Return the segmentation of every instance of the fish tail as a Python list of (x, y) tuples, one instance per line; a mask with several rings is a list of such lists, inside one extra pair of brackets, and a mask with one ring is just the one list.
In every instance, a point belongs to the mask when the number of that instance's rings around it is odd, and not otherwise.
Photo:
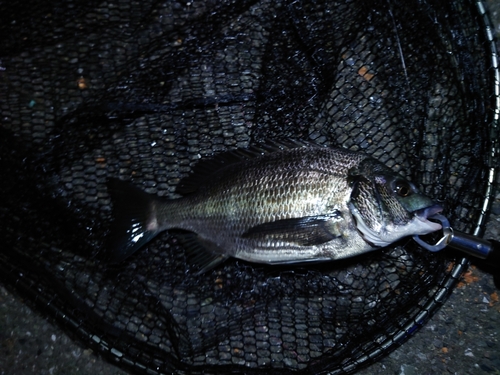
[(108, 244), (110, 249), (110, 263), (119, 263), (134, 253), (142, 246), (148, 242), (160, 232), (156, 213), (158, 200), (155, 196), (148, 194), (131, 184), (117, 179), (109, 179), (107, 184), (113, 205), (114, 222), (113, 222), (108, 240)]

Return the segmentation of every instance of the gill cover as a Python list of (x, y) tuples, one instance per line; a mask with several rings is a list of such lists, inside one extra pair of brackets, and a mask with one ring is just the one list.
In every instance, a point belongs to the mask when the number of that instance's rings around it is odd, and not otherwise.
[[(402, 177), (396, 174), (384, 165), (371, 158), (367, 158), (356, 168), (350, 170), (351, 194), (349, 206), (359, 231), (365, 240), (374, 246), (386, 246), (402, 237), (423, 231), (427, 216), (418, 215), (415, 213), (424, 212), (428, 208), (434, 206), (433, 201), (418, 192), (417, 188), (411, 183)], [(430, 229), (424, 229), (428, 233)]]

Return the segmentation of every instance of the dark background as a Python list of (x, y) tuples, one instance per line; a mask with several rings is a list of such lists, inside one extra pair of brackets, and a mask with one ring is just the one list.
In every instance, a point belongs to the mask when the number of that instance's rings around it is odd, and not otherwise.
[[(500, 374), (500, 307), (499, 296), (500, 290), (496, 288), (492, 274), (479, 262), (474, 262), (470, 270), (445, 304), (424, 327), (398, 349), (379, 362), (359, 372), (359, 374), (397, 374), (401, 375), (432, 374)], [(22, 298), (13, 293), (0, 284), (0, 374), (69, 374), (126, 374), (125, 372), (106, 362), (94, 353), (69, 337), (56, 325), (29, 307)], [(491, 215), (488, 222), (485, 238), (494, 238), (500, 241), (500, 194), (497, 194)], [(487, 0), (486, 4), (495, 27), (495, 35), (500, 36), (500, 0)]]

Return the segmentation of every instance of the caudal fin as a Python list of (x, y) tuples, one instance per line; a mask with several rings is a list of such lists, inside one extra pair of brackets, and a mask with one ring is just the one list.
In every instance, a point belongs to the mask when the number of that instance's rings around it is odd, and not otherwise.
[(144, 192), (130, 183), (122, 181), (118, 179), (110, 179), (107, 184), (113, 205), (114, 221), (111, 228), (111, 232), (109, 238), (110, 256), (110, 262), (117, 263), (122, 261), (130, 256), (159, 233), (156, 215), (156, 198), (153, 196)]

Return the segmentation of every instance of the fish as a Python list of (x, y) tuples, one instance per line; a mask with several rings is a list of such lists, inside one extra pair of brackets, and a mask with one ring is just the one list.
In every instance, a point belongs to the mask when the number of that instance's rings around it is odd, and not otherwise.
[(373, 158), (363, 153), (340, 148), (328, 148), (307, 141), (286, 140), (227, 152), (199, 162), (193, 169), (193, 173), (179, 184), (177, 191), (181, 194), (181, 198), (169, 199), (146, 193), (131, 183), (114, 178), (109, 180), (108, 185), (115, 219), (111, 227), (110, 244), (112, 264), (122, 262), (163, 231), (180, 230), (188, 261), (197, 267), (197, 273), (206, 272), (231, 257), (250, 262), (273, 265), (331, 261), (351, 257), (385, 247), (407, 236), (424, 235), (441, 229), (441, 225), (428, 219), (444, 209), (421, 193), (414, 184)]

